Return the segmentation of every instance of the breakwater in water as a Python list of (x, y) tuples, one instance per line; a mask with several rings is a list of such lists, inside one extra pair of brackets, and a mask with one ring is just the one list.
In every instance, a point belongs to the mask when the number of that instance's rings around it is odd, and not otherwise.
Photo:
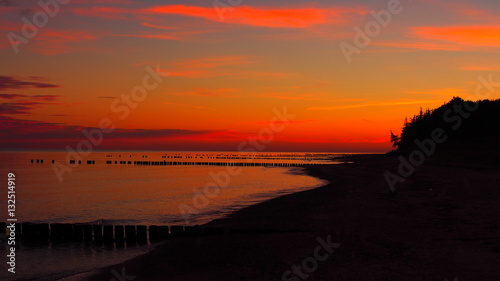
[[(274, 232), (273, 230), (249, 230), (195, 226), (135, 225), (110, 225), (92, 224), (42, 223), (38, 224), (34, 223), (15, 223), (15, 237), (25, 243), (53, 244), (71, 242), (92, 242), (98, 245), (114, 245), (118, 246), (131, 245), (143, 245), (162, 241), (173, 238), (198, 236), (221, 235), (232, 233), (240, 233), (255, 232), (259, 233)], [(11, 231), (7, 231), (7, 223), (0, 223), (0, 234), (9, 235)]]
[[(107, 160), (106, 163), (108, 165), (125, 165), (148, 166), (248, 166), (283, 167), (300, 167), (316, 165), (323, 165), (326, 163), (287, 163), (265, 162), (202, 162), (180, 161), (117, 161), (119, 160), (113, 161)], [(31, 164), (43, 164), (45, 160), (41, 159), (31, 159)], [(71, 160), (67, 163), (71, 165), (76, 164), (82, 164), (82, 161)], [(97, 160), (88, 160), (84, 162), (88, 165), (95, 165)], [(56, 160), (51, 160), (50, 163), (54, 164)]]

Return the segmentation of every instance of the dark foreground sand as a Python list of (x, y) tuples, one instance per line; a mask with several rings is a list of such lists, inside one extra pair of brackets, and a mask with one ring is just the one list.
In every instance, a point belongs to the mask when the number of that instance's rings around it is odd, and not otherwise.
[(227, 218), (214, 221), (207, 225), (213, 226), (246, 229), (273, 229), (266, 233), (229, 234), (216, 236), (172, 239), (152, 252), (117, 265), (99, 270), (98, 274), (86, 278), (90, 280), (113, 280), (112, 268), (120, 272), (124, 268), (129, 280), (281, 280), (284, 272), (291, 269), (293, 264), (300, 265), (308, 257), (314, 257), (313, 253), (318, 245), (317, 238), (326, 239), (331, 234), (331, 241), (342, 244), (326, 260), (318, 262), (317, 270), (289, 280), (394, 280), (400, 281), (409, 280), (442, 281), (446, 279), (463, 281), (500, 280), (500, 173), (498, 167), (430, 159), (402, 184), (398, 184), (396, 193), (391, 193), (383, 175), (386, 169), (396, 169), (399, 162), (393, 157), (382, 155), (361, 155), (353, 157), (354, 164), (348, 164), (312, 167), (308, 170), (310, 174), (331, 181), (327, 186), (281, 197), (244, 209)]

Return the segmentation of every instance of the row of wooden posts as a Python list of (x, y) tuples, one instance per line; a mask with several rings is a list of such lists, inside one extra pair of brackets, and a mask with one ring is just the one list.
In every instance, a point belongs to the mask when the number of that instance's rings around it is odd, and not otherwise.
[[(112, 225), (90, 224), (43, 223), (39, 224), (31, 223), (15, 223), (15, 238), (25, 242), (49, 243), (72, 242), (94, 242), (97, 244), (122, 244), (127, 243), (127, 245), (134, 244), (144, 244), (162, 241), (170, 238), (190, 236), (198, 236), (220, 234), (224, 234), (225, 230), (222, 228), (215, 228), (196, 226), (164, 226), (152, 225), (148, 226), (144, 225)], [(7, 223), (0, 223), (0, 233), (4, 234), (8, 237), (11, 233), (7, 229)]]
[[(254, 162), (256, 163), (242, 162), (237, 163), (235, 162), (193, 162), (165, 161), (113, 161), (108, 160), (105, 164), (135, 165), (144, 166), (173, 166), (177, 165), (182, 166), (191, 166), (195, 165), (202, 166), (262, 166), (285, 167), (299, 167), (304, 166), (319, 165), (319, 163), (268, 163)], [(38, 159), (36, 160), (32, 159), (30, 163), (38, 163), (43, 164), (43, 159)], [(82, 161), (70, 160), (69, 164), (82, 164)], [(96, 160), (88, 160), (85, 162), (89, 165), (96, 164)], [(52, 160), (52, 163), (55, 163), (55, 160)]]
[[(290, 167), (299, 167), (303, 166), (320, 165), (317, 163), (267, 163), (257, 162), (253, 163), (243, 162), (187, 162), (178, 162), (156, 161), (118, 161), (120, 162), (115, 161), (115, 165), (121, 162), (123, 162), (119, 164), (126, 164), (154, 166), (159, 166), (182, 165), (189, 165), (212, 166), (257, 166)], [(112, 164), (111, 161), (107, 161), (107, 164)]]
[[(31, 159), (30, 161), (33, 165), (34, 163), (38, 164), (43, 164), (44, 162), (44, 160), (42, 159)], [(77, 164), (82, 164), (82, 160), (77, 160), (79, 161), (74, 160), (70, 160), (69, 163), (70, 164), (74, 164), (79, 163)], [(96, 164), (95, 160), (88, 160), (87, 159), (86, 164)], [(51, 160), (51, 163), (54, 164), (55, 162), (55, 160)]]

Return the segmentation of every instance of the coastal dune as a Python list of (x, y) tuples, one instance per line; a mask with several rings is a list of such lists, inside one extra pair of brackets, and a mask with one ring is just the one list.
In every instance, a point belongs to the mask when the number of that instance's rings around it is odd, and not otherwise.
[[(498, 203), (500, 195), (498, 166), (430, 158), (402, 183), (395, 185), (395, 192), (391, 192), (383, 174), (386, 170), (397, 170), (399, 162), (396, 157), (385, 155), (356, 155), (348, 158), (349, 164), (315, 166), (306, 168), (309, 174), (330, 181), (329, 185), (280, 197), (241, 210), (225, 218), (212, 221), (205, 226), (239, 229), (239, 234), (229, 231), (224, 235), (201, 237), (188, 237), (169, 240), (155, 250), (126, 262), (72, 278), (74, 280), (109, 280), (116, 277), (111, 272), (125, 273), (132, 280), (384, 280), (500, 280), (500, 208)], [(325, 242), (337, 244), (330, 251), (324, 247)], [(317, 247), (322, 258), (318, 261)]]

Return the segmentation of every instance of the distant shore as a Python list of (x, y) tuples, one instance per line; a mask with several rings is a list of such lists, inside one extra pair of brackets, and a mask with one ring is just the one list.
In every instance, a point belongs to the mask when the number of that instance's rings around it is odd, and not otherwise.
[[(498, 166), (480, 165), (463, 162), (429, 159), (402, 183), (397, 184), (395, 192), (391, 192), (384, 176), (385, 170), (397, 170), (399, 162), (395, 156), (381, 155), (353, 155), (348, 159), (352, 164), (314, 166), (306, 169), (310, 175), (330, 181), (326, 186), (287, 195), (245, 208), (225, 218), (212, 221), (207, 226), (241, 229), (241, 233), (229, 233), (225, 235), (171, 239), (151, 252), (120, 264), (77, 276), (66, 280), (109, 280), (114, 278), (112, 271), (123, 272), (137, 280), (353, 280), (455, 280), (500, 280), (500, 204), (500, 195)], [(292, 272), (293, 265), (304, 266), (304, 261), (314, 264), (310, 258), (321, 239), (341, 244), (323, 261), (318, 261), (313, 271)]]

